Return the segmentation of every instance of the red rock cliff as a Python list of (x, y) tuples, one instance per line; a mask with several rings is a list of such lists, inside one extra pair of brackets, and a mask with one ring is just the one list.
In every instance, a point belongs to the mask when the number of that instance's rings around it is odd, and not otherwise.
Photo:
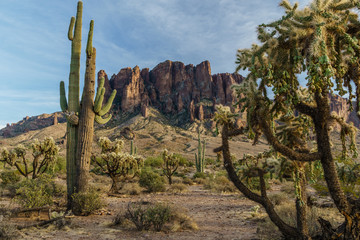
[[(173, 62), (168, 60), (159, 64), (150, 71), (147, 68), (140, 71), (139, 67), (121, 69), (117, 75), (113, 75), (110, 80), (105, 77), (106, 97), (108, 97), (112, 89), (116, 89), (118, 93), (115, 100), (116, 108), (121, 111), (130, 112), (138, 110), (143, 106), (152, 106), (158, 109), (165, 114), (179, 114), (183, 113), (188, 114), (188, 121), (194, 117), (194, 108), (197, 111), (196, 118), (210, 118), (214, 112), (213, 104), (231, 105), (235, 100), (230, 86), (236, 83), (241, 83), (243, 77), (236, 73), (211, 74), (211, 69), (209, 61), (205, 61), (195, 66), (191, 65), (186, 65), (181, 62)], [(101, 70), (97, 77), (107, 76), (105, 72)]]

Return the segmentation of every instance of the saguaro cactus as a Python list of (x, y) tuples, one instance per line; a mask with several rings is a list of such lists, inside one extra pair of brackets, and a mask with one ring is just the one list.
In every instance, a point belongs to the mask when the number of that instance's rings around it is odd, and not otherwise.
[(62, 111), (66, 114), (67, 118), (67, 181), (68, 203), (68, 208), (71, 208), (72, 199), (71, 197), (73, 193), (82, 191), (86, 189), (87, 179), (90, 163), (90, 156), (92, 148), (94, 125), (94, 120), (101, 124), (103, 124), (110, 120), (111, 114), (106, 118), (102, 118), (110, 109), (114, 98), (116, 94), (116, 90), (113, 91), (107, 103), (103, 107), (103, 101), (105, 92), (104, 83), (104, 79), (100, 80), (94, 103), (95, 87), (95, 68), (96, 50), (92, 45), (93, 29), (94, 23), (91, 19), (86, 50), (86, 66), (85, 79), (81, 103), (79, 101), (80, 63), (81, 41), (82, 13), (82, 2), (78, 1), (76, 18), (71, 18), (68, 34), (68, 39), (72, 42), (69, 81), (69, 86), (68, 101), (66, 100), (65, 85), (62, 80), (60, 84), (60, 103)]
[(197, 172), (204, 172), (204, 164), (205, 156), (206, 142), (204, 139), (202, 144), (201, 142), (200, 133), (200, 132), (198, 134), (198, 153), (195, 153), (195, 164)]
[(134, 142), (135, 141), (131, 140), (130, 145), (130, 155), (136, 155), (137, 153), (137, 148), (138, 147), (134, 146)]

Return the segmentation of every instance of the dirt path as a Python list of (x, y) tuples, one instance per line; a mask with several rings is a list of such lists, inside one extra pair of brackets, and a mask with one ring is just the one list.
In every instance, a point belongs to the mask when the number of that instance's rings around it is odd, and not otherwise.
[[(188, 192), (177, 194), (171, 194), (167, 193), (143, 195), (138, 196), (117, 198), (116, 197), (106, 198), (107, 205), (106, 209), (110, 210), (112, 215), (95, 215), (87, 217), (73, 217), (70, 227), (60, 230), (52, 225), (46, 228), (32, 228), (21, 232), (23, 239), (70, 239), (83, 240), (87, 239), (91, 240), (114, 239), (178, 239), (182, 240), (189, 239), (245, 239), (243, 240), (258, 239), (256, 236), (257, 225), (249, 219), (251, 215), (251, 207), (255, 205), (254, 203), (237, 194), (229, 195), (214, 193), (202, 189), (201, 185), (190, 186)], [(138, 232), (134, 229), (128, 230), (124, 230), (119, 227), (109, 227), (114, 217), (121, 209), (125, 209), (129, 201), (135, 201), (140, 199), (167, 202), (188, 210), (188, 215), (197, 223), (199, 230), (193, 231), (185, 231), (166, 233), (160, 233), (149, 231)]]

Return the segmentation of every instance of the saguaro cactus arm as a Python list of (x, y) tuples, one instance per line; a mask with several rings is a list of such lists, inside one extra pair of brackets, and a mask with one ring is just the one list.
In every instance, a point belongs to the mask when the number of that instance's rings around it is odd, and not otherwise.
[[(69, 26), (68, 35), (68, 39), (71, 41), (80, 39), (81, 41), (81, 35), (82, 21), (82, 17), (83, 3), (80, 1), (79, 0), (77, 7), (77, 11), (76, 18), (74, 17), (71, 18)], [(74, 27), (75, 25), (75, 29)]]
[(105, 124), (107, 122), (111, 119), (111, 114), (109, 115), (110, 117), (104, 118), (106, 119), (100, 118), (104, 115), (109, 111), (112, 105), (114, 99), (116, 95), (116, 90), (113, 90), (113, 91), (106, 104), (103, 107), (103, 101), (105, 92), (104, 83), (105, 79), (103, 78), (101, 78), (98, 86), (96, 95), (94, 103), (94, 111), (96, 115), (95, 120), (97, 122), (101, 124)]
[(104, 124), (106, 123), (111, 119), (112, 115), (110, 113), (109, 116), (105, 118), (100, 117), (102, 116), (96, 115), (95, 116), (95, 121), (100, 124)]
[(91, 56), (93, 52), (92, 39), (93, 41), (93, 32), (94, 22), (92, 19), (90, 22), (90, 27), (88, 35), (87, 45), (86, 52), (87, 56)]
[(110, 109), (112, 105), (112, 104), (117, 92), (116, 91), (115, 89), (114, 89), (109, 98), (107, 102), (101, 109), (97, 114), (101, 116), (105, 115)]
[(71, 42), (73, 39), (73, 30), (75, 22), (75, 17), (72, 17), (70, 21), (70, 23), (68, 31), (68, 38)]
[(61, 81), (60, 84), (60, 102), (61, 110), (64, 112), (68, 110), (68, 106), (66, 96), (64, 81)]

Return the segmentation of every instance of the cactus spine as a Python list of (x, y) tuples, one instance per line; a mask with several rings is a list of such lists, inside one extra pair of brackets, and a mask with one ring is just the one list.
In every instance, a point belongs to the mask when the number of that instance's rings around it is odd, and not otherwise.
[(104, 83), (104, 79), (101, 80), (97, 90), (96, 97), (94, 103), (95, 85), (95, 68), (96, 50), (92, 45), (93, 29), (94, 23), (91, 19), (86, 50), (86, 63), (85, 80), (82, 98), (80, 104), (79, 97), (80, 66), (82, 15), (82, 2), (78, 1), (76, 18), (71, 18), (68, 34), (68, 39), (72, 42), (71, 53), (71, 58), (69, 80), (69, 85), (68, 102), (66, 98), (65, 85), (62, 80), (60, 84), (60, 104), (62, 111), (67, 115), (67, 180), (68, 208), (72, 208), (72, 194), (76, 192), (86, 191), (88, 174), (90, 165), (90, 157), (92, 146), (94, 127), (94, 120), (101, 124), (103, 124), (110, 120), (111, 114), (103, 120), (102, 116), (106, 114), (109, 110), (116, 93), (115, 89), (112, 93), (106, 105), (102, 106), (105, 92)]
[(201, 142), (200, 133), (200, 132), (198, 134), (198, 153), (195, 153), (195, 161), (196, 171), (199, 172), (204, 172), (204, 164), (205, 156), (206, 142), (204, 139), (202, 144)]

